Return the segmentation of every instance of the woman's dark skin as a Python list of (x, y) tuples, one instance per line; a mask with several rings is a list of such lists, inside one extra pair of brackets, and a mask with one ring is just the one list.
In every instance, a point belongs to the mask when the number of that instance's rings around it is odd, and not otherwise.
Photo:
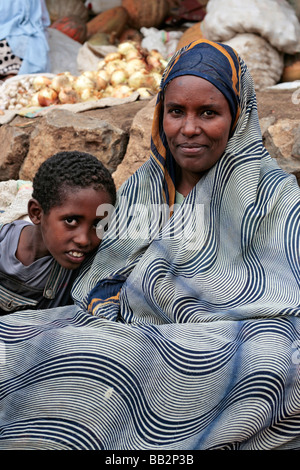
[(173, 79), (166, 88), (164, 99), (164, 109), (163, 126), (169, 147), (178, 167), (178, 178), (175, 189), (185, 197), (199, 181), (203, 173), (208, 170), (217, 162), (224, 152), (228, 141), (232, 120), (229, 104), (224, 96), (216, 87), (206, 80), (196, 76), (188, 75)]

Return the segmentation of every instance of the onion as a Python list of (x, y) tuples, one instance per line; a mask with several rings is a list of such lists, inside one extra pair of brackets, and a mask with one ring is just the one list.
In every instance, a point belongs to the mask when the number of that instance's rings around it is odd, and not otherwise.
[(108, 82), (110, 77), (109, 76), (109, 75), (106, 70), (102, 69), (104, 70), (98, 70), (98, 72), (96, 74), (96, 80), (98, 76), (102, 78), (107, 82)]
[(128, 75), (130, 75), (139, 70), (145, 69), (146, 64), (145, 63), (143, 60), (139, 59), (131, 59), (130, 61), (126, 62), (125, 67), (125, 69)]
[(120, 43), (118, 46), (118, 51), (121, 55), (125, 56), (130, 52), (133, 50), (137, 50), (135, 44), (132, 42), (128, 41), (126, 42)]
[(149, 98), (153, 96), (153, 93), (151, 89), (145, 87), (141, 87), (136, 90), (139, 93), (140, 97), (140, 98), (144, 99)]
[(104, 90), (106, 87), (108, 83), (105, 79), (100, 76), (98, 76), (96, 82), (98, 92), (99, 91)]
[(66, 87), (61, 89), (58, 95), (59, 101), (62, 104), (73, 104), (78, 102), (79, 101), (79, 97), (77, 93), (74, 89), (70, 87)]
[(35, 90), (39, 90), (45, 87), (50, 85), (52, 80), (47, 77), (43, 76), (38, 76), (33, 79), (33, 87)]
[(102, 59), (98, 62), (97, 66), (97, 70), (101, 70), (105, 68), (106, 64), (105, 60), (103, 59)]
[(110, 52), (112, 53), (108, 53), (104, 58), (104, 60), (106, 64), (112, 61), (119, 60), (122, 58), (120, 53), (118, 52)]
[(135, 72), (129, 77), (128, 81), (128, 85), (135, 90), (142, 87), (147, 86), (147, 83), (148, 75), (145, 70), (140, 70)]
[(39, 107), (40, 107), (39, 98), (38, 100), (39, 92), (37, 92), (33, 94), (31, 100), (29, 104), (30, 106)]
[(101, 70), (96, 73), (96, 82), (97, 90), (104, 90), (106, 87), (109, 81), (109, 76), (105, 70)]
[(88, 77), (84, 75), (80, 75), (76, 80), (73, 86), (73, 87), (77, 92), (81, 94), (82, 91), (86, 89), (94, 89), (96, 85), (95, 81), (92, 80)]
[(126, 74), (125, 70), (119, 69), (117, 70), (115, 70), (112, 74), (110, 80), (112, 86), (116, 86), (124, 83), (127, 81), (128, 77), (127, 72)]
[(108, 62), (105, 68), (105, 70), (110, 77), (114, 71), (120, 69), (124, 68), (125, 66), (125, 64), (123, 60), (119, 59), (117, 60), (116, 60)]
[(82, 74), (82, 75), (87, 77), (92, 80), (96, 79), (95, 78), (95, 72), (93, 71), (84, 71)]
[(152, 90), (157, 91), (158, 91), (159, 87), (160, 87), (161, 79), (162, 78), (160, 73), (155, 72), (151, 72), (148, 76), (146, 82), (147, 85), (146, 86), (150, 87)]
[(40, 105), (41, 106), (49, 106), (57, 102), (58, 95), (56, 91), (48, 87), (44, 87), (46, 88), (41, 89), (38, 94), (38, 101)]
[(90, 88), (85, 88), (80, 91), (80, 97), (82, 101), (86, 101), (94, 99), (94, 89)]
[(156, 70), (160, 70), (162, 67), (160, 60), (157, 57), (149, 55), (146, 60), (147, 60), (147, 62), (152, 68)]
[(114, 91), (114, 87), (110, 85), (109, 84), (103, 92), (103, 96), (102, 94), (103, 97), (108, 97), (112, 96), (112, 94)]
[(58, 92), (64, 87), (71, 85), (71, 81), (70, 76), (64, 73), (60, 74), (57, 74), (52, 80), (50, 87), (53, 89), (57, 92)]
[(126, 55), (126, 60), (128, 61), (134, 59), (142, 59), (142, 56), (137, 49), (133, 49), (129, 51), (128, 51)]
[(120, 85), (118, 86), (113, 88), (113, 90), (111, 96), (115, 98), (123, 98), (127, 97), (131, 95), (133, 91), (129, 86), (125, 85)]

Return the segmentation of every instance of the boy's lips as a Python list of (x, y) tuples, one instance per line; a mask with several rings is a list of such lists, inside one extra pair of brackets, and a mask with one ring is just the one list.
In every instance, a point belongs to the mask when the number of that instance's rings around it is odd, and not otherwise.
[(84, 252), (75, 250), (71, 250), (66, 253), (70, 259), (71, 258), (73, 261), (78, 262), (82, 262), (82, 260), (86, 257), (87, 253), (88, 252)]

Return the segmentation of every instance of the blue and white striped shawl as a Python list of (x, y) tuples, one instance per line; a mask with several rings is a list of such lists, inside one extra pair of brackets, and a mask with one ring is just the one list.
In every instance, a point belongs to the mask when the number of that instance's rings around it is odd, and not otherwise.
[[(152, 209), (173, 200), (172, 176), (156, 158), (153, 145), (151, 157), (119, 190), (119, 204), (110, 227), (92, 264), (86, 267), (73, 289), (77, 305), (36, 312), (27, 311), (2, 317), (0, 323), (0, 449), (107, 449), (120, 450), (287, 449), (300, 447), (300, 267), (299, 250), (300, 232), (299, 207), (300, 191), (295, 178), (281, 170), (263, 147), (252, 80), (245, 66), (241, 61), (240, 113), (233, 134), (221, 159), (200, 181), (177, 210), (161, 222)], [(152, 143), (160, 146), (154, 123)], [(130, 216), (126, 203), (135, 209)]]
[[(300, 299), (299, 248), (300, 233), (299, 212), (299, 187), (294, 177), (281, 170), (263, 146), (252, 78), (242, 62), (238, 117), (234, 132), (221, 159), (199, 182), (171, 218), (166, 217), (164, 225), (161, 229), (154, 210), (166, 203), (173, 205), (175, 192), (172, 163), (161, 124), (161, 93), (158, 98), (152, 132), (151, 157), (119, 190), (119, 203), (111, 230), (104, 239), (90, 270), (79, 279), (73, 294), (79, 303), (94, 314), (114, 319), (120, 315), (125, 322), (170, 323), (236, 320), (299, 314)], [(199, 49), (205, 57), (203, 45), (213, 47), (209, 41), (198, 41), (190, 46), (187, 57), (196, 49), (196, 61), (199, 69)], [(166, 71), (162, 85), (178, 73), (173, 71), (182, 58), (179, 53)], [(218, 59), (220, 69), (223, 63)]]

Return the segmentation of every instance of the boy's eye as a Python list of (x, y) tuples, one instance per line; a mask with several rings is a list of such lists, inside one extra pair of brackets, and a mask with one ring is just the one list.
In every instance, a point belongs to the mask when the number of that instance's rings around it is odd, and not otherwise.
[(77, 223), (77, 219), (75, 217), (71, 216), (69, 217), (67, 217), (64, 219), (67, 224), (70, 225), (76, 225)]

